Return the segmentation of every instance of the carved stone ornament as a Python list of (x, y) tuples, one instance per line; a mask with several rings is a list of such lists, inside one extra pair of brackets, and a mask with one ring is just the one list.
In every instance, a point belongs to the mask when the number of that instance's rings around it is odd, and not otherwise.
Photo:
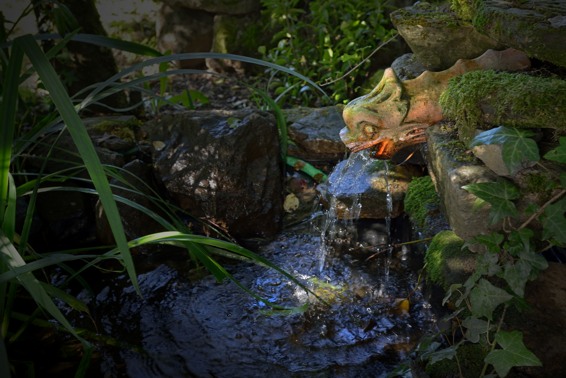
[(439, 102), (440, 95), (446, 88), (451, 78), (470, 71), (487, 69), (510, 71), (524, 70), (530, 67), (530, 60), (523, 52), (513, 49), (500, 51), (489, 50), (479, 57), (471, 60), (460, 59), (449, 69), (437, 72), (426, 71), (414, 79), (400, 82), (392, 68), (387, 68), (379, 84), (368, 94), (353, 100), (344, 108), (343, 115), (346, 126), (340, 132), (341, 139), (352, 152), (368, 149), (372, 149), (372, 156), (378, 159), (389, 159), (402, 149), (409, 146), (426, 142), (425, 129), (443, 119), (443, 115)]

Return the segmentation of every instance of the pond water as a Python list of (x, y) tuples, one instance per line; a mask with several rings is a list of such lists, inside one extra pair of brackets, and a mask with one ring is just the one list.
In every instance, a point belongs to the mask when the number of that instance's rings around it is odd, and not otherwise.
[(400, 244), (410, 238), (410, 225), (403, 219), (368, 221), (334, 219), (330, 210), (316, 213), (311, 220), (284, 231), (277, 239), (261, 247), (258, 252), (297, 277), (323, 300), (318, 299), (273, 270), (247, 263), (239, 263), (227, 266), (241, 284), (274, 304), (294, 308), (305, 306), (302, 311), (273, 311), (264, 303), (249, 295), (232, 282), (217, 283), (211, 276), (192, 281), (184, 263), (159, 265), (156, 269), (140, 275), (139, 282), (144, 299), (137, 296), (126, 277), (121, 277), (99, 293), (95, 300), (103, 333), (111, 335), (122, 343), (122, 347), (103, 347), (100, 351), (100, 369), (103, 376), (161, 377), (384, 377), (395, 368), (415, 345), (422, 333), (434, 327), (435, 319), (419, 285), (418, 274), (422, 264), (420, 253)]

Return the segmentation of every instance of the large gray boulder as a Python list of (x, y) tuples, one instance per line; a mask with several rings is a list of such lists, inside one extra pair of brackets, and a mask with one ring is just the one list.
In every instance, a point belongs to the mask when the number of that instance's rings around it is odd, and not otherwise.
[(268, 113), (251, 110), (234, 111), (190, 111), (166, 115), (146, 124), (144, 128), (154, 147), (153, 156), (156, 175), (174, 201), (191, 215), (206, 219), (237, 238), (271, 237), (279, 231), (282, 217), (283, 183), (283, 173), (278, 134), (274, 117)]

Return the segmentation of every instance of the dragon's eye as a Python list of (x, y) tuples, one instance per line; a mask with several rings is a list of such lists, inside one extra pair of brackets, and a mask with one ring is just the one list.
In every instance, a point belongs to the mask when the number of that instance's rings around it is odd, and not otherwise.
[(372, 136), (378, 132), (378, 128), (374, 125), (365, 125), (363, 128), (363, 132), (367, 135), (371, 137)]

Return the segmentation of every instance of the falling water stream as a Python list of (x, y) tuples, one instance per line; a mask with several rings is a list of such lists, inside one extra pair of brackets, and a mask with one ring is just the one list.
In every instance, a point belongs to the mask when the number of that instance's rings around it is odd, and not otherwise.
[[(247, 294), (231, 282), (217, 283), (211, 276), (192, 281), (183, 264), (165, 264), (152, 271), (140, 275), (139, 282), (143, 297), (138, 296), (125, 277), (114, 281), (94, 298), (104, 333), (113, 335), (129, 347), (102, 349), (100, 369), (105, 376), (162, 377), (383, 377), (403, 360), (422, 334), (435, 323), (429, 304), (420, 291), (417, 280), (421, 260), (407, 248), (392, 248), (391, 241), (408, 225), (397, 224), (396, 220), (361, 221), (356, 219), (359, 209), (359, 199), (352, 202), (351, 217), (339, 221), (332, 206), (319, 217), (315, 225), (306, 222), (283, 232), (276, 240), (262, 247), (259, 253), (300, 279), (315, 293), (318, 299), (271, 269), (247, 263), (227, 267), (243, 285), (273, 303), (294, 310), (275, 313), (264, 303)], [(352, 157), (344, 169), (351, 169), (358, 164), (371, 164), (371, 159), (364, 155)], [(410, 297), (409, 311), (398, 308), (399, 300)], [(387, 252), (379, 253), (385, 243)]]

